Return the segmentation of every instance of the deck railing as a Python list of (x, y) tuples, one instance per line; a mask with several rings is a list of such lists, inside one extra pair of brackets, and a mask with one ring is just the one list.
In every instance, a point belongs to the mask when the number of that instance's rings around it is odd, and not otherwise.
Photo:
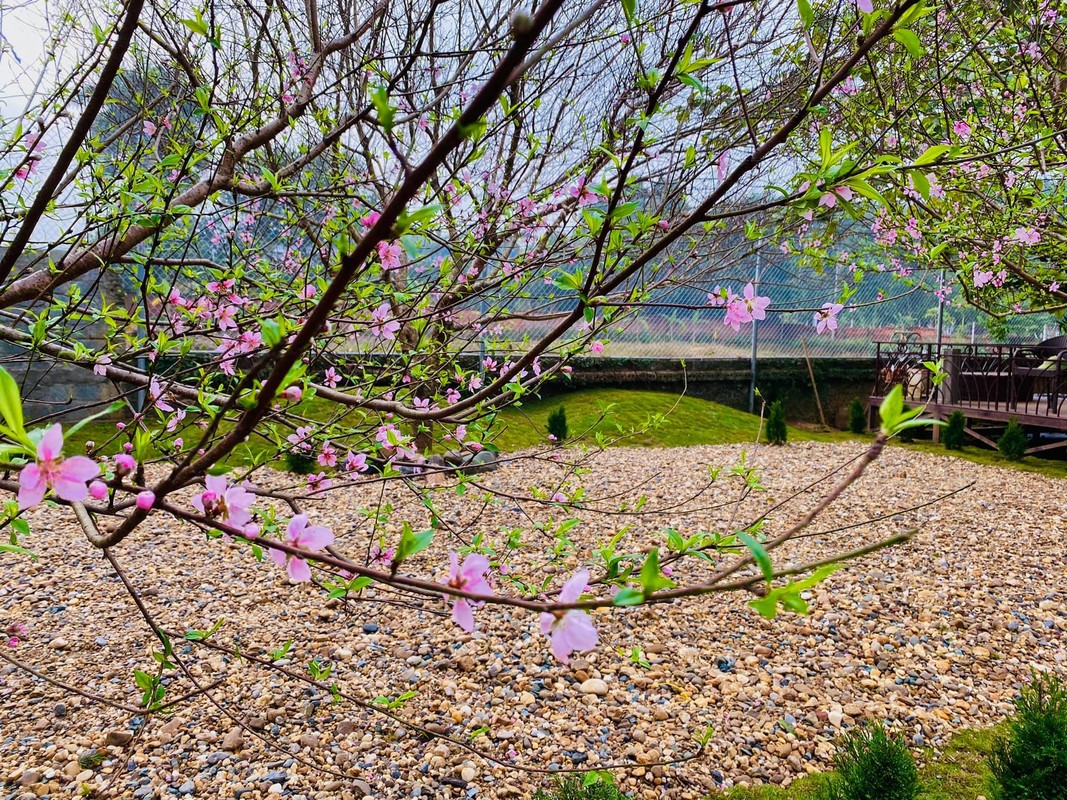
[[(902, 385), (907, 402), (1034, 416), (1059, 417), (1067, 416), (1067, 349), (1014, 345), (976, 344), (935, 344), (910, 341), (876, 342), (876, 383), (873, 397), (884, 397), (894, 385)], [(940, 386), (934, 385), (932, 372), (924, 364), (941, 360), (946, 376)]]

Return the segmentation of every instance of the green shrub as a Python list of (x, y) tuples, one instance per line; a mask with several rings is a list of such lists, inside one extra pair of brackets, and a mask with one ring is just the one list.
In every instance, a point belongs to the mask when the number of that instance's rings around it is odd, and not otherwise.
[(913, 758), (902, 736), (889, 734), (881, 724), (851, 730), (839, 741), (835, 757), (837, 777), (823, 792), (823, 800), (916, 800), (920, 792), (919, 776)]
[(1008, 461), (1019, 461), (1024, 457), (1028, 442), (1024, 428), (1016, 419), (1012, 418), (1003, 434), (997, 441), (998, 450)]
[(534, 796), (534, 800), (625, 800), (628, 796), (623, 794), (609, 781), (599, 779), (589, 785), (583, 785), (583, 778), (576, 776), (570, 775), (563, 778), (556, 778), (553, 791), (538, 790)]
[(852, 434), (861, 434), (867, 431), (867, 416), (865, 408), (862, 402), (858, 399), (854, 398), (851, 402), (849, 408), (849, 429)]
[(766, 427), (766, 437), (768, 442), (775, 445), (784, 445), (787, 440), (787, 428), (784, 409), (780, 400), (776, 400), (769, 405), (768, 409)]
[(1007, 733), (996, 740), (988, 761), (992, 777), (990, 781), (990, 800), (1067, 800), (1067, 686), (1057, 677), (1050, 675), (1035, 675), (1030, 685), (1024, 688), (1016, 702), (1017, 712), (1010, 720)]
[(297, 474), (304, 475), (310, 474), (316, 472), (317, 461), (314, 457), (300, 453), (294, 452), (287, 452), (284, 456), (284, 462), (287, 471)]
[(949, 450), (963, 450), (966, 435), (965, 431), (966, 421), (964, 414), (958, 410), (952, 413), (949, 417), (946, 424), (942, 429), (942, 441), (945, 448)]
[(547, 429), (550, 436), (552, 436), (557, 443), (561, 443), (567, 439), (568, 435), (568, 427), (565, 408), (560, 406), (549, 414), (547, 418)]

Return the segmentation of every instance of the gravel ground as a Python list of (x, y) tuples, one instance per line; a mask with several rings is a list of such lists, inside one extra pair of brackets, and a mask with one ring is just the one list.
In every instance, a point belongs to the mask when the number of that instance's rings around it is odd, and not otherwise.
[[(534, 616), (490, 607), (477, 610), (477, 633), (464, 636), (434, 597), (405, 607), (384, 591), (344, 605), (309, 585), (289, 586), (280, 568), (255, 561), (247, 548), (154, 518), (113, 552), (155, 618), (173, 632), (208, 628), (222, 616), (226, 621), (214, 639), (228, 654), (180, 640), (175, 650), (193, 675), (174, 678), (168, 697), (211, 687), (169, 714), (148, 718), (77, 697), (0, 661), (0, 797), (77, 796), (84, 784), (101, 797), (402, 797), (527, 797), (546, 777), (515, 770), (616, 764), (622, 788), (638, 797), (700, 798), (726, 783), (784, 782), (830, 765), (834, 736), (863, 719), (888, 720), (916, 744), (936, 747), (958, 728), (988, 725), (1003, 717), (1031, 668), (1067, 670), (1067, 556), (1067, 487), (1061, 480), (892, 449), (811, 530), (817, 533), (879, 517), (875, 522), (800, 539), (775, 553), (775, 564), (806, 561), (917, 527), (910, 544), (867, 557), (832, 576), (811, 594), (812, 615), (763, 620), (736, 594), (677, 605), (596, 612), (602, 647), (565, 667), (552, 659)], [(134, 669), (152, 670), (154, 641), (111, 567), (85, 541), (67, 511), (40, 509), (30, 515), (33, 534), (27, 541), (41, 560), (0, 554), (0, 624), (25, 623), (24, 642), (5, 652), (57, 679), (120, 703), (137, 705)], [(737, 483), (723, 473), (709, 489), (705, 464), (733, 464), (741, 448), (612, 449), (588, 462), (584, 522), (568, 534), (575, 548), (546, 566), (511, 558), (521, 574), (542, 573), (557, 586), (597, 544), (627, 523), (633, 526), (620, 549), (632, 551), (662, 542), (661, 529), (713, 530), (756, 517), (861, 450), (862, 444), (809, 444), (749, 448), (748, 459), (762, 468), (765, 489), (739, 501)], [(437, 496), (441, 518), (463, 541), (479, 531), (499, 547), (502, 528), (540, 524), (550, 533), (563, 515), (557, 506), (520, 500), (536, 488), (552, 493), (566, 474), (562, 465), (545, 458), (512, 463), (477, 480), (514, 498), (488, 501), (473, 486), (462, 498), (445, 482)], [(510, 769), (401, 725), (231, 652), (262, 656), (289, 641), (293, 647), (276, 666), (305, 673), (312, 658), (335, 665), (330, 678), (347, 697), (365, 700), (417, 691), (396, 714), (491, 754)], [(345, 553), (365, 553), (379, 485), (346, 489), (307, 507), (313, 521), (333, 525)], [(770, 517), (767, 532), (781, 531), (818, 500), (810, 489)], [(414, 493), (394, 484), (383, 498), (420, 524), (427, 518)], [(409, 566), (428, 578), (446, 561), (439, 534), (433, 550)], [(693, 737), (711, 725), (715, 737), (701, 758), (673, 765), (656, 765), (694, 753)], [(636, 518), (610, 513), (642, 492), (648, 501)], [(888, 516), (962, 488), (938, 503)], [(645, 666), (629, 658), (633, 647), (644, 648)]]

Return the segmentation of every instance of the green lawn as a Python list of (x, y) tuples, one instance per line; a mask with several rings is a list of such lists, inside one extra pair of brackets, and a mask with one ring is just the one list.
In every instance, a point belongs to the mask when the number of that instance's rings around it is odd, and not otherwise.
[[(963, 731), (953, 736), (939, 756), (928, 750), (923, 757), (920, 773), (923, 789), (920, 800), (973, 800), (987, 793), (989, 773), (985, 761), (999, 728), (977, 731)], [(708, 800), (817, 800), (825, 778), (819, 775), (804, 777), (785, 788), (774, 787), (738, 788), (713, 796)]]
[[(710, 401), (662, 392), (622, 389), (584, 389), (546, 398), (526, 401), (521, 407), (510, 407), (500, 412), (496, 429), (502, 430), (495, 442), (501, 449), (510, 451), (545, 443), (547, 439), (547, 415), (562, 404), (566, 411), (571, 438), (592, 439), (598, 431), (621, 445), (663, 447), (755, 442), (759, 426), (759, 417)], [(788, 434), (791, 441), (842, 441), (849, 437), (839, 432), (825, 433), (791, 427)]]
[[(728, 444), (755, 442), (760, 424), (759, 417), (711, 401), (663, 392), (623, 389), (584, 389), (541, 399), (532, 398), (498, 412), (490, 430), (494, 444), (504, 451), (512, 451), (547, 443), (547, 415), (561, 405), (566, 409), (571, 441), (585, 441), (595, 445), (598, 432), (607, 444), (649, 447)], [(997, 452), (978, 446), (970, 446), (951, 455), (977, 463), (999, 466), (1067, 478), (1067, 461), (1029, 457), (1019, 463), (1007, 462)], [(113, 423), (97, 420), (68, 438), (67, 453), (83, 452), (85, 441), (104, 442), (116, 432)], [(840, 431), (822, 432), (809, 424), (789, 427), (789, 441), (817, 441), (832, 442), (870, 440), (870, 436), (856, 436)], [(298, 411), (309, 420), (337, 419), (337, 409), (315, 400), (300, 405)], [(895, 446), (942, 455), (950, 454), (941, 445), (921, 441), (912, 443), (893, 442)], [(249, 453), (265, 448), (262, 442), (252, 441), (242, 446), (229, 461), (235, 465), (246, 462)], [(352, 410), (343, 418), (357, 424), (367, 419), (366, 411)], [(197, 431), (191, 428), (185, 437), (187, 443), (194, 441)]]

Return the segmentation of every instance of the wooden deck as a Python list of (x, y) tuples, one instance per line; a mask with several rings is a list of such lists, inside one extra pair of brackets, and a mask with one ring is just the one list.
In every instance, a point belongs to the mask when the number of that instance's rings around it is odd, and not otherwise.
[[(983, 443), (995, 447), (994, 435), (1013, 418), (1036, 434), (1043, 432), (1067, 433), (1067, 350), (1052, 353), (1016, 346), (997, 345), (947, 346), (939, 350), (929, 345), (894, 342), (878, 344), (877, 375), (870, 401), (872, 422), (884, 397), (893, 386), (902, 385), (908, 405), (925, 405), (927, 416), (943, 420), (958, 410), (968, 419), (967, 433)], [(1035, 444), (1026, 452), (1035, 453), (1067, 446), (1067, 438), (1054, 437), (1054, 441), (1034, 435)], [(940, 387), (933, 384), (931, 371), (924, 364), (942, 361), (946, 376)], [(935, 428), (935, 441), (939, 431)]]

